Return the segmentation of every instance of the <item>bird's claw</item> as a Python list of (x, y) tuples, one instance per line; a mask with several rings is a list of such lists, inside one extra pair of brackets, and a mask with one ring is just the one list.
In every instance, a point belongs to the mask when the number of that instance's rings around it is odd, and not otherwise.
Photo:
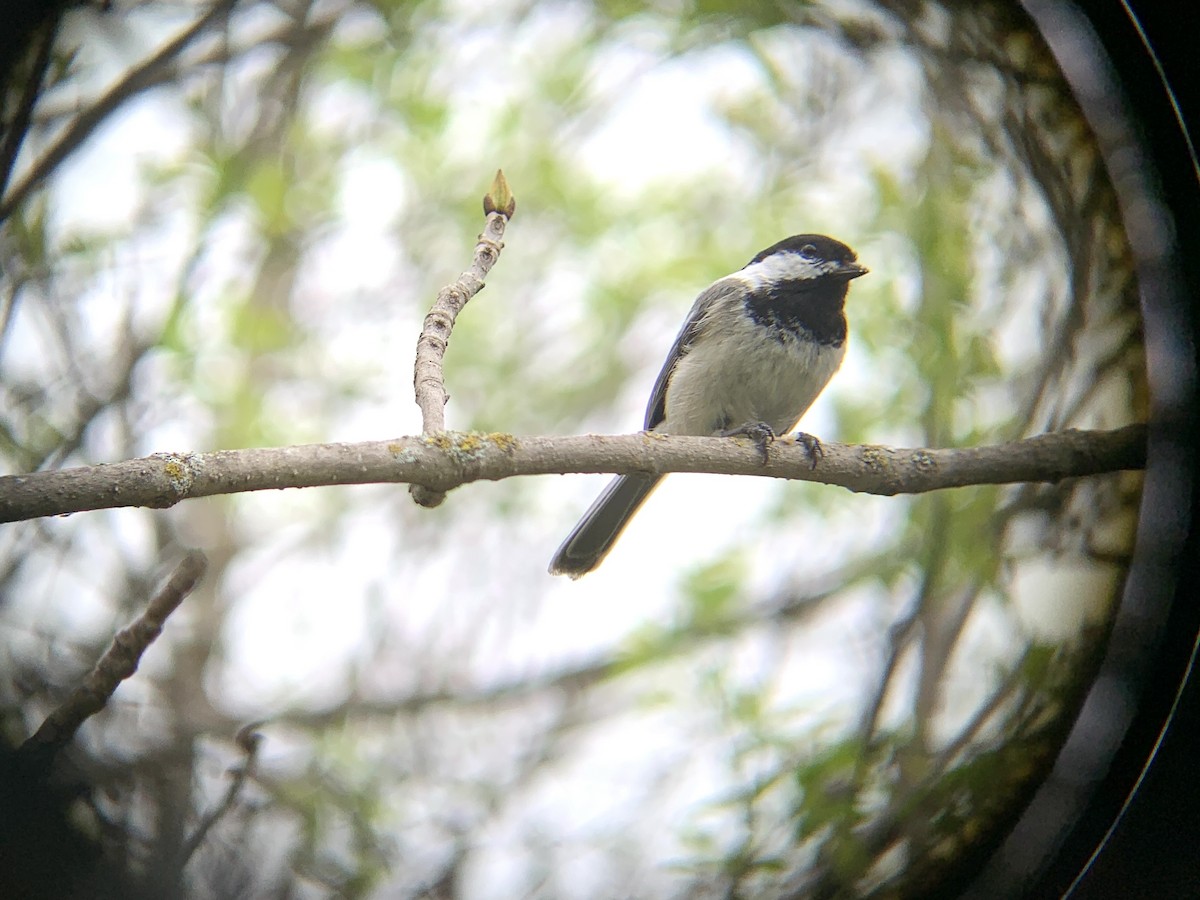
[(766, 422), (753, 422), (744, 424), (737, 428), (720, 432), (720, 436), (730, 437), (743, 436), (748, 437), (752, 440), (759, 451), (764, 465), (769, 461), (769, 447), (776, 437), (774, 430)]
[(796, 432), (795, 439), (799, 444), (803, 446), (810, 460), (811, 465), (811, 469), (815, 470), (819, 461), (823, 458), (824, 452), (820, 440), (813, 435), (803, 432)]

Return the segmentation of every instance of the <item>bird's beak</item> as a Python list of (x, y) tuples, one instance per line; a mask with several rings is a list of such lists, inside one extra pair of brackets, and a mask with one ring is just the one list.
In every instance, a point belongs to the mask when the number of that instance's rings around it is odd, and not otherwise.
[(842, 264), (840, 268), (839, 273), (848, 280), (857, 278), (869, 273), (869, 269), (865, 266), (857, 262), (848, 262)]

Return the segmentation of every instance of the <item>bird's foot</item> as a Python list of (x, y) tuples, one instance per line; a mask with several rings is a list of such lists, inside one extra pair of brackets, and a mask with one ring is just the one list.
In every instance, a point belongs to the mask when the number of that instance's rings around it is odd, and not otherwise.
[(797, 432), (794, 437), (797, 442), (804, 448), (810, 460), (811, 468), (815, 470), (819, 461), (823, 458), (824, 452), (820, 440), (813, 435), (803, 432)]
[(774, 430), (767, 423), (759, 421), (744, 424), (736, 428), (719, 432), (719, 436), (730, 437), (745, 436), (751, 439), (761, 454), (764, 466), (769, 460), (769, 447), (776, 437)]

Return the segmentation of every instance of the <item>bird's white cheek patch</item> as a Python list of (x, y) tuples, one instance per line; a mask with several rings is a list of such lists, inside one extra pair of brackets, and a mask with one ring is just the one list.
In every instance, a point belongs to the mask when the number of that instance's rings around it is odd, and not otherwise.
[(786, 281), (801, 281), (815, 279), (830, 269), (830, 265), (808, 259), (796, 253), (778, 253), (750, 265), (738, 272), (735, 277), (739, 277), (753, 289), (760, 289), (775, 282)]

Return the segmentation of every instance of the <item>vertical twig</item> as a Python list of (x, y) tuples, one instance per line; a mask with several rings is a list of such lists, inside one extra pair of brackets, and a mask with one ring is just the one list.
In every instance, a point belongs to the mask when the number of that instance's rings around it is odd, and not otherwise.
[(185, 866), (205, 839), (212, 827), (233, 809), (248, 779), (253, 777), (257, 763), (257, 755), (262, 737), (255, 729), (263, 723), (255, 722), (240, 728), (235, 738), (235, 742), (244, 755), (242, 764), (230, 770), (231, 780), (220, 803), (202, 818), (193, 832), (185, 841), (181, 850), (178, 865), (180, 871)]
[[(497, 260), (503, 247), (502, 239), (508, 222), (515, 211), (515, 200), (502, 172), (498, 169), (490, 190), (482, 200), (487, 222), (476, 243), (472, 265), (453, 282), (442, 289), (426, 317), (417, 344), (414, 368), (414, 386), (416, 402), (421, 410), (423, 433), (434, 434), (445, 430), (445, 405), (448, 399), (444, 380), (443, 359), (456, 318), (469, 300), (484, 287), (484, 279)], [(435, 507), (444, 500), (444, 492), (431, 490), (420, 485), (411, 485), (410, 492), (416, 502), (422, 506)]]

